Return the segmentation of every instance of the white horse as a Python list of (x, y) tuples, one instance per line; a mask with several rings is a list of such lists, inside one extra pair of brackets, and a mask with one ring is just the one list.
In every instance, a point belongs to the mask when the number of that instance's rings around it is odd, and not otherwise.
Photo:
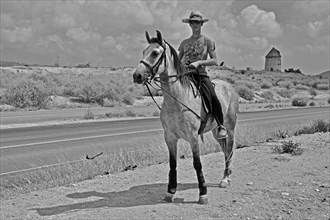
[[(134, 83), (144, 84), (159, 76), (163, 97), (163, 102), (160, 114), (160, 118), (164, 131), (165, 141), (168, 147), (169, 153), (169, 164), (170, 168), (167, 194), (164, 199), (169, 202), (173, 202), (174, 196), (177, 186), (177, 146), (178, 140), (182, 138), (190, 143), (193, 156), (193, 165), (196, 171), (200, 192), (199, 203), (204, 204), (208, 203), (207, 196), (207, 188), (202, 170), (202, 165), (200, 159), (198, 131), (200, 124), (200, 119), (196, 116), (196, 112), (201, 112), (201, 118), (205, 118), (206, 114), (205, 110), (202, 106), (202, 102), (200, 97), (194, 95), (194, 89), (196, 92), (196, 87), (192, 84), (182, 65), (174, 48), (163, 40), (161, 33), (157, 30), (157, 38), (150, 38), (147, 31), (146, 36), (149, 45), (143, 52), (143, 58), (133, 74)], [(227, 82), (220, 80), (214, 80), (215, 88), (218, 98), (221, 104), (224, 117), (224, 124), (228, 131), (228, 137), (219, 141), (217, 131), (217, 124), (213, 116), (207, 118), (207, 122), (203, 132), (205, 133), (212, 130), (213, 136), (221, 146), (225, 156), (225, 165), (224, 176), (220, 183), (220, 187), (226, 187), (230, 182), (229, 177), (231, 173), (230, 166), (233, 154), (234, 146), (234, 135), (237, 117), (238, 107), (238, 95), (232, 86)]]

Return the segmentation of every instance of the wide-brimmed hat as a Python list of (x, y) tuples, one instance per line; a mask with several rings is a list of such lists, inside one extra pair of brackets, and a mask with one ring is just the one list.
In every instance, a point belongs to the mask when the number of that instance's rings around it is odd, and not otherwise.
[(182, 22), (185, 23), (189, 23), (191, 21), (199, 21), (204, 23), (210, 20), (208, 19), (203, 19), (203, 15), (198, 11), (192, 11), (190, 14), (189, 18), (186, 18), (182, 19)]

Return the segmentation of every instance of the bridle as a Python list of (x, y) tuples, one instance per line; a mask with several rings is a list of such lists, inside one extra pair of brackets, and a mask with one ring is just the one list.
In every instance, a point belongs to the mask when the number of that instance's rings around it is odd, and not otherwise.
[[(161, 43), (160, 45), (163, 49), (163, 51), (160, 57), (156, 63), (152, 66), (147, 62), (143, 60), (140, 61), (140, 63), (144, 64), (149, 70), (151, 74), (150, 81), (153, 80), (155, 76), (158, 71), (159, 68), (163, 61), (164, 59), (165, 69), (166, 67), (166, 46), (164, 47)], [(166, 42), (165, 43), (166, 45)]]
[[(156, 63), (152, 66), (150, 64), (143, 60), (140, 61), (140, 63), (144, 64), (149, 70), (151, 74), (151, 75), (150, 79), (146, 81), (146, 84), (145, 84), (151, 97), (159, 109), (160, 110), (161, 110), (160, 106), (158, 104), (155, 100), (152, 94), (148, 85), (149, 85), (154, 88), (150, 83), (152, 80), (162, 82), (159, 80), (154, 79), (156, 74), (157, 73), (159, 68), (163, 61), (164, 59), (164, 67), (165, 65), (164, 71), (166, 71), (166, 44), (169, 44), (164, 40), (165, 47), (163, 44), (159, 43), (160, 45), (163, 49), (163, 51), (160, 57)], [(199, 119), (201, 119), (201, 117), (194, 111), (189, 107), (180, 101), (169, 92), (165, 90), (162, 90), (165, 92), (175, 100), (185, 107), (190, 111)], [(170, 77), (176, 77), (178, 80), (178, 76), (176, 75), (172, 75), (174, 76), (167, 76)], [(160, 88), (160, 86), (156, 84), (159, 88)], [(174, 83), (176, 81), (175, 79)]]

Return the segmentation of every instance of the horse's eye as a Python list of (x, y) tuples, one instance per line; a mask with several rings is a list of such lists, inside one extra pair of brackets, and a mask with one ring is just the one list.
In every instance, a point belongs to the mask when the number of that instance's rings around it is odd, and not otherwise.
[(159, 52), (157, 51), (153, 51), (151, 55), (155, 57), (158, 56)]

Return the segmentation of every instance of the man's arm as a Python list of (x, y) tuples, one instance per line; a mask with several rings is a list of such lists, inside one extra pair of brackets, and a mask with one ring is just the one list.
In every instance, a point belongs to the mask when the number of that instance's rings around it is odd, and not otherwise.
[(197, 61), (200, 64), (198, 65), (207, 66), (211, 66), (218, 65), (217, 60), (216, 50), (213, 50), (209, 52), (210, 59)]

